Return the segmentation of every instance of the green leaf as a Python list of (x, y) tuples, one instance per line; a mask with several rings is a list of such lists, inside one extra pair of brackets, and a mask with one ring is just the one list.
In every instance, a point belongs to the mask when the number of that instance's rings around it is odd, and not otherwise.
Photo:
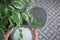
[(30, 23), (31, 22), (32, 23), (34, 19), (32, 13), (28, 13)]
[(15, 10), (13, 6), (9, 5), (8, 8), (11, 12), (12, 11)]
[(35, 1), (34, 0), (30, 0), (30, 4), (34, 3)]
[(1, 5), (1, 14), (2, 18), (6, 17), (6, 13), (5, 8), (6, 6), (5, 5)]
[(27, 3), (30, 3), (30, 0), (23, 0)]
[(29, 23), (29, 18), (27, 14), (28, 13), (22, 13), (22, 17)]
[(34, 27), (35, 26), (38, 27), (42, 24), (41, 23), (37, 22), (33, 22)]
[(6, 22), (2, 20), (0, 20), (0, 28), (2, 28), (5, 32), (7, 30), (6, 25), (5, 27), (6, 23)]
[(19, 11), (15, 11), (17, 10), (13, 11), (12, 15), (13, 19), (17, 25), (17, 26), (21, 27), (20, 26), (22, 22), (22, 21)]
[(17, 1), (13, 3), (13, 6), (18, 9), (20, 9), (24, 8), (25, 5), (22, 3), (18, 1)]
[(14, 26), (14, 21), (11, 17), (9, 18), (10, 26)]

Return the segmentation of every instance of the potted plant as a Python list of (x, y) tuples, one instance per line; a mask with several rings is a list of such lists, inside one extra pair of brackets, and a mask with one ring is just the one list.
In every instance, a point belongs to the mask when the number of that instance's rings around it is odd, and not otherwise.
[[(20, 28), (22, 24), (23, 25), (27, 25), (29, 22), (34, 23), (36, 24), (37, 23), (33, 21), (35, 20), (33, 17), (32, 13), (26, 11), (27, 9), (30, 5), (30, 4), (34, 2), (33, 0), (0, 0), (0, 28), (4, 31), (5, 35), (5, 40), (6, 40), (10, 40), (9, 36), (10, 38), (10, 35), (12, 32), (14, 28), (15, 27), (16, 27)], [(21, 39), (20, 37), (21, 40), (23, 34), (21, 34), (20, 35)], [(20, 32), (21, 33), (21, 29)], [(8, 38), (9, 38), (9, 39), (8, 39)]]

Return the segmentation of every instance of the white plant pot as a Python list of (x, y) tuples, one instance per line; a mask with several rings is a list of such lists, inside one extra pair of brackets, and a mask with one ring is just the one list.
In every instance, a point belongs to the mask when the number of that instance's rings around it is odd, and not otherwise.
[(32, 35), (31, 31), (27, 28), (21, 27), (23, 28), (17, 28), (15, 27), (11, 35), (11, 40), (18, 40), (19, 36), (19, 32), (20, 34), (19, 29), (21, 29), (22, 30), (23, 38), (22, 40), (32, 40)]

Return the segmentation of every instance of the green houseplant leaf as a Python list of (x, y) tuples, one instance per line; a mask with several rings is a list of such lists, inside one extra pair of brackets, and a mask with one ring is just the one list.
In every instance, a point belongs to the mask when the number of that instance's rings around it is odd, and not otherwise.
[(22, 17), (29, 23), (29, 18), (27, 13), (22, 13)]
[(20, 17), (20, 13), (16, 11), (17, 12), (13, 11), (12, 15), (14, 20), (19, 27), (20, 23), (20, 19), (18, 18), (21, 18), (17, 16), (19, 15)]

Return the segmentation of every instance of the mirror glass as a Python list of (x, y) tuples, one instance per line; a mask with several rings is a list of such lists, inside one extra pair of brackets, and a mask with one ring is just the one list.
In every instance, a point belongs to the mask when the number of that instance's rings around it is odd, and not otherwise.
[(43, 8), (36, 7), (34, 8), (33, 8), (29, 11), (34, 14), (33, 15), (37, 20), (37, 21), (41, 23), (41, 27), (42, 27), (46, 24), (47, 18), (47, 14), (45, 10)]

